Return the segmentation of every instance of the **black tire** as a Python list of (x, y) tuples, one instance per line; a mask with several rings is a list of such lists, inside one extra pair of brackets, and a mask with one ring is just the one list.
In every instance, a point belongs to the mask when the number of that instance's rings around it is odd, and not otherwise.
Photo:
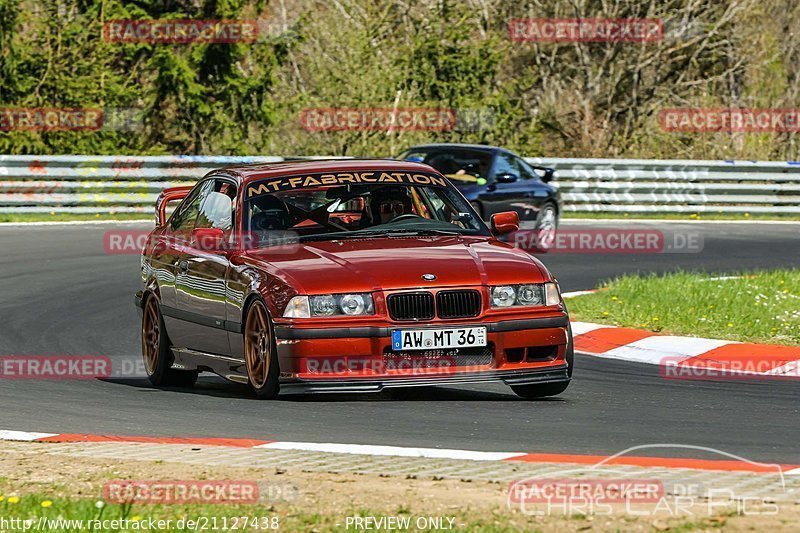
[(190, 388), (195, 385), (199, 372), (173, 369), (174, 357), (172, 353), (169, 339), (159, 306), (155, 296), (150, 295), (143, 304), (142, 331), (142, 349), (146, 372), (149, 380), (154, 386), (165, 387), (183, 387)]
[(271, 318), (264, 302), (260, 299), (254, 299), (247, 308), (243, 337), (244, 345), (245, 363), (250, 389), (256, 398), (264, 400), (277, 398), (280, 390), (279, 378), (280, 372), (273, 326)]
[[(568, 388), (570, 381), (561, 381), (561, 382), (527, 385), (510, 386), (514, 393), (523, 398), (528, 399), (533, 399), (556, 396), (562, 393)], [(568, 339), (569, 341), (565, 356), (566, 361), (568, 365), (567, 372), (568, 377), (572, 377), (574, 365), (574, 347), (571, 326), (568, 326)]]

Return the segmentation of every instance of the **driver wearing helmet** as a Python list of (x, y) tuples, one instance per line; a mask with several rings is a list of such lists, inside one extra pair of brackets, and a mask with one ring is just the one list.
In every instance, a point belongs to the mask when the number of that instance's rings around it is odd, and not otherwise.
[(371, 192), (370, 197), (370, 215), (374, 225), (385, 224), (403, 215), (413, 214), (413, 203), (408, 188), (404, 187), (391, 186), (387, 187), (382, 187)]

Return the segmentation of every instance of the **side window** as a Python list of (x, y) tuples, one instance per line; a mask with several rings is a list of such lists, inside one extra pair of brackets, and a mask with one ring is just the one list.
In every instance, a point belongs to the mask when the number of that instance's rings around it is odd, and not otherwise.
[(494, 176), (505, 174), (510, 174), (518, 178), (520, 177), (520, 171), (515, 157), (509, 154), (501, 152), (502, 153), (498, 153), (495, 168)]
[(236, 187), (232, 183), (219, 179), (213, 180), (213, 189), (210, 190), (200, 204), (195, 228), (215, 228), (222, 229), (228, 236), (232, 230), (235, 218), (234, 203), (236, 196)]
[(184, 235), (188, 235), (195, 226), (195, 222), (199, 213), (201, 204), (207, 195), (213, 182), (209, 180), (193, 190), (187, 198), (186, 202), (181, 208), (179, 212), (175, 213), (171, 221), (171, 228), (174, 233)]
[(524, 179), (532, 179), (539, 178), (535, 172), (524, 160), (520, 158), (516, 158), (518, 165), (520, 169), (521, 177)]

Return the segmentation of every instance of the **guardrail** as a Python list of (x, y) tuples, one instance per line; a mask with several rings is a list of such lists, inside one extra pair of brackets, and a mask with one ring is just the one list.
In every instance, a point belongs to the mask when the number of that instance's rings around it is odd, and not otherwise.
[(0, 157), (0, 213), (18, 212), (33, 213), (51, 212), (64, 213), (110, 213), (152, 212), (159, 191), (166, 187), (190, 184), (210, 171), (231, 164), (266, 163), (283, 161), (281, 157), (260, 156), (254, 157), (176, 156), (25, 156), (6, 155)]
[[(531, 163), (555, 167), (557, 171), (555, 184), (560, 188), (565, 211), (691, 213), (745, 213), (800, 214), (800, 163), (790, 162), (583, 159), (561, 158), (526, 158)], [(226, 165), (279, 162), (290, 158), (266, 156), (243, 157), (203, 156), (0, 156), (0, 212), (114, 213), (151, 212), (158, 192), (166, 187), (189, 184), (212, 170)]]
[(709, 160), (634, 160), (547, 158), (526, 158), (531, 164), (544, 165), (556, 168), (556, 181), (561, 191), (566, 211), (681, 213), (747, 213), (800, 214), (800, 162), (713, 161)]

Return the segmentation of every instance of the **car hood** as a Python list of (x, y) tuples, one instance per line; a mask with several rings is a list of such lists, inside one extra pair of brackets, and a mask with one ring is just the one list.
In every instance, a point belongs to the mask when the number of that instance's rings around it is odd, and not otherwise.
[[(357, 239), (338, 241), (326, 241), (276, 246), (247, 252), (245, 261), (250, 264), (280, 278), (300, 293), (307, 294), (361, 292), (402, 289), (543, 282), (551, 279), (547, 269), (536, 259), (527, 253), (494, 239), (468, 237), (436, 236), (432, 237), (401, 237)], [(423, 279), (424, 274), (433, 274), (437, 279), (429, 281)]]

